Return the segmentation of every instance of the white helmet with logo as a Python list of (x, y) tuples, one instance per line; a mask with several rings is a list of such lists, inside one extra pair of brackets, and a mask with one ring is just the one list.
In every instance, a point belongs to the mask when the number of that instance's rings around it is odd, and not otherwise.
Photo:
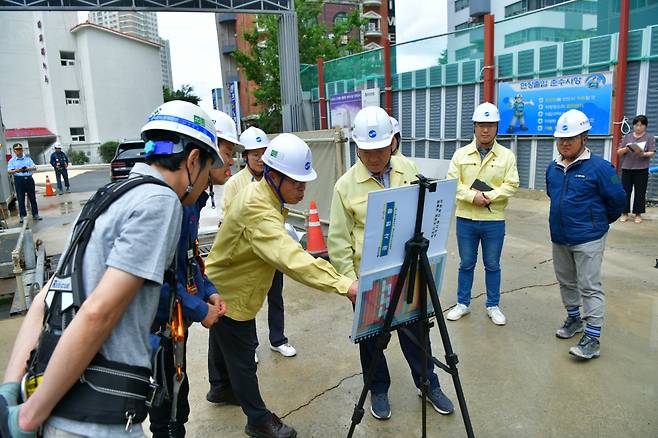
[(262, 158), (263, 161), (267, 166), (280, 172), (286, 176), (296, 181), (305, 182), (312, 181), (317, 178), (317, 174), (312, 166), (312, 155), (309, 146), (301, 139), (294, 134), (284, 133), (279, 135), (271, 141)]
[(396, 134), (400, 134), (401, 130), (400, 129), (400, 125), (397, 119), (393, 117), (390, 117), (390, 120), (392, 124), (393, 132), (394, 136)]
[(500, 122), (500, 114), (498, 108), (493, 104), (488, 102), (484, 102), (477, 107), (474, 112), (472, 118), (472, 122)]
[(266, 133), (262, 130), (256, 127), (251, 126), (247, 129), (240, 135), (239, 140), (244, 146), (246, 150), (254, 150), (264, 148), (266, 148), (270, 143)]
[[(216, 141), (215, 126), (208, 114), (198, 106), (186, 101), (175, 100), (161, 104), (148, 118), (147, 123), (141, 128), (141, 136), (144, 141), (152, 140), (151, 133), (155, 131), (167, 131), (175, 133), (190, 140), (194, 140), (198, 145), (205, 148), (212, 156), (215, 164), (220, 163), (221, 159)], [(183, 146), (180, 142), (169, 150), (151, 150), (151, 153), (168, 154), (183, 152)], [(146, 151), (149, 147), (147, 143)]]
[(215, 110), (211, 110), (209, 114), (215, 124), (216, 134), (218, 138), (234, 144), (234, 151), (240, 152), (244, 150), (244, 146), (238, 139), (236, 124), (233, 118), (229, 115), (221, 111)]
[(359, 149), (370, 150), (385, 148), (391, 145), (393, 134), (393, 127), (390, 117), (384, 109), (376, 106), (369, 106), (360, 110), (357, 114), (354, 119), (352, 130), (352, 137)]
[(554, 132), (554, 137), (559, 138), (572, 137), (588, 131), (592, 128), (588, 117), (582, 111), (571, 109), (561, 115), (558, 120)]

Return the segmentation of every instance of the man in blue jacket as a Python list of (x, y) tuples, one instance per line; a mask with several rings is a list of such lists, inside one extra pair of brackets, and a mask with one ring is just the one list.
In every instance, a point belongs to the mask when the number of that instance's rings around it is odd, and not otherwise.
[(51, 153), (50, 159), (50, 163), (55, 171), (58, 191), (58, 195), (63, 195), (62, 176), (64, 180), (64, 184), (66, 188), (66, 192), (70, 192), (70, 188), (67, 169), (69, 165), (69, 160), (66, 154), (62, 151), (62, 147), (60, 143), (54, 143), (55, 152)]
[[(558, 157), (548, 167), (546, 173), (546, 185), (550, 203), (549, 223), (553, 248), (553, 263), (567, 317), (563, 325), (556, 333), (557, 338), (567, 339), (584, 330), (584, 334), (576, 346), (572, 347), (568, 353), (580, 359), (586, 360), (600, 356), (599, 338), (604, 320), (605, 300), (601, 282), (601, 269), (606, 237), (610, 224), (619, 219), (625, 204), (625, 193), (614, 167), (606, 160), (590, 153), (586, 145), (591, 126), (588, 118), (583, 112), (572, 109), (560, 115), (553, 135), (557, 139)], [(580, 311), (581, 302), (583, 309), (582, 318)]]
[[(176, 268), (177, 284), (176, 298), (182, 303), (182, 314), (185, 321), (185, 345), (187, 340), (188, 328), (193, 322), (199, 322), (206, 328), (212, 327), (226, 311), (226, 305), (213, 284), (205, 274), (204, 262), (198, 253), (198, 230), (201, 211), (207, 203), (209, 195), (203, 191), (195, 204), (183, 207), (183, 218), (177, 252)], [(189, 390), (189, 381), (186, 374), (176, 397), (176, 421), (172, 420), (172, 411), (173, 397), (167, 398), (161, 406), (149, 409), (150, 429), (154, 438), (182, 438), (186, 435), (185, 424), (188, 420), (190, 409), (188, 398)], [(168, 284), (164, 284), (161, 289), (161, 295), (157, 314), (152, 327), (152, 333), (166, 330), (170, 317), (170, 289)], [(211, 183), (224, 184), (226, 172), (234, 162), (231, 157), (234, 144), (221, 141), (219, 147), (220, 155), (224, 164), (221, 168), (216, 168), (211, 171), (212, 179)], [(172, 395), (173, 381), (176, 373), (175, 364), (175, 353), (172, 340), (168, 338), (161, 341), (164, 352), (165, 374), (168, 393)], [(186, 361), (183, 357), (183, 371), (186, 372)], [(237, 399), (226, 400), (237, 405)]]

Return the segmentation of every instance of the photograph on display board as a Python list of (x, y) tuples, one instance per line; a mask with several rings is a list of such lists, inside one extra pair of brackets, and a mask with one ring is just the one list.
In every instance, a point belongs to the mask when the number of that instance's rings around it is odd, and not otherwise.
[[(357, 300), (352, 336), (353, 342), (357, 343), (378, 333), (382, 330), (393, 292), (399, 276), (400, 266), (362, 276), (359, 285), (360, 291)], [(405, 281), (392, 324), (392, 328), (412, 323), (420, 318), (420, 306), (418, 290), (419, 286), (418, 274), (412, 304), (407, 304), (407, 281)], [(445, 264), (446, 254), (444, 253), (429, 259), (437, 291), (440, 291)], [(434, 316), (434, 309), (427, 290), (428, 304), (428, 316)]]

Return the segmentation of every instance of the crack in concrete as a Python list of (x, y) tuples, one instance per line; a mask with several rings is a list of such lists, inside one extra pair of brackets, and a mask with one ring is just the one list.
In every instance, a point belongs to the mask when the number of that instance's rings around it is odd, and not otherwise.
[[(520, 287), (504, 291), (501, 291), (501, 295), (520, 291), (520, 290), (536, 288), (541, 287), (548, 287), (558, 285), (557, 281), (545, 284), (534, 284)], [(473, 297), (470, 299), (474, 300), (483, 296), (486, 296), (486, 292), (483, 292)], [(456, 304), (443, 310), (443, 314), (447, 312), (457, 305)]]
[(282, 419), (284, 419), (290, 415), (301, 410), (302, 409), (310, 405), (314, 401), (320, 397), (337, 388), (342, 385), (342, 383), (351, 378), (362, 375), (362, 371), (354, 374), (347, 376), (343, 378), (335, 385), (331, 387), (326, 389), (319, 393), (313, 396), (310, 400), (291, 410), (280, 417)]

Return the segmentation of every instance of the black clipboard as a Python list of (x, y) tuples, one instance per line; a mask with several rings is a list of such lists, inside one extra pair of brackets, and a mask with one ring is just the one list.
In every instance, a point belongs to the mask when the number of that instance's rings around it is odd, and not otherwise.
[[(474, 190), (477, 190), (481, 192), (485, 192), (493, 190), (493, 188), (483, 181), (479, 179), (476, 179), (473, 183), (470, 188)], [(485, 207), (491, 212), (490, 206), (488, 205)]]

